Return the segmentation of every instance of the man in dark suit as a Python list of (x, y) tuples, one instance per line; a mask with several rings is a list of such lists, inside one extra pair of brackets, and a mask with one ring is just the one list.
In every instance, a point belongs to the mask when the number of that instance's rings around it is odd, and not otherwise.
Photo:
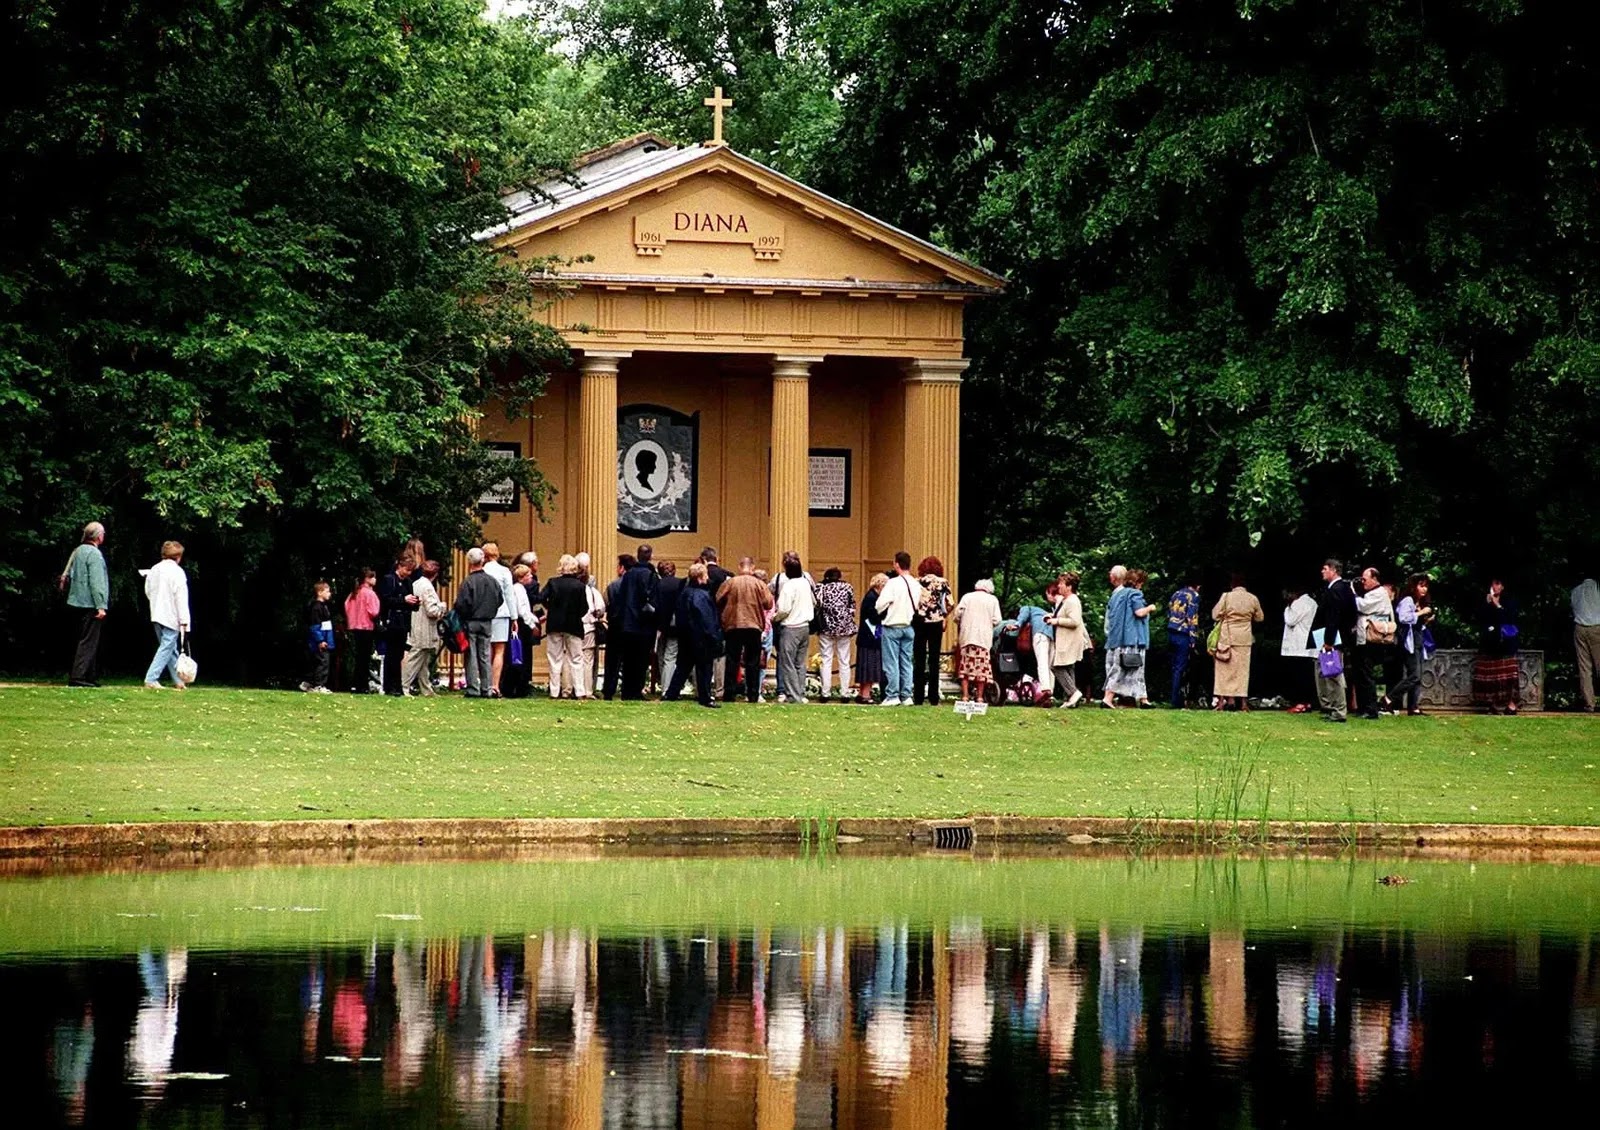
[[(708, 574), (706, 589), (714, 604), (723, 585), (734, 575), (719, 565), (717, 548), (708, 545), (702, 549), (698, 561), (706, 565)], [(720, 702), (725, 696), (725, 686), (726, 664), (725, 657), (719, 655), (713, 661), (714, 696)]]
[(1319, 655), (1316, 681), (1319, 705), (1327, 721), (1342, 723), (1347, 720), (1347, 693), (1343, 664), (1349, 661), (1355, 644), (1356, 600), (1352, 585), (1342, 577), (1342, 562), (1329, 557), (1324, 563), (1321, 572), (1325, 587), (1321, 592), (1315, 594), (1318, 605), (1307, 646), (1315, 646), (1317, 630), (1322, 630), (1320, 653), (1325, 654), (1337, 651), (1341, 657), (1341, 673), (1331, 677), (1322, 674), (1322, 656)]
[(656, 670), (663, 691), (671, 683), (674, 671), (679, 661), (680, 632), (676, 620), (679, 596), (686, 582), (676, 575), (676, 567), (672, 561), (663, 561), (658, 567), (659, 578), (657, 603), (659, 636), (655, 650)]
[(403, 552), (396, 562), (395, 567), (378, 582), (376, 589), (382, 617), (378, 629), (384, 645), (383, 672), (384, 695), (401, 696), (401, 668), (407, 645), (411, 614), (419, 599), (411, 591), (411, 577), (417, 563), (409, 550)]
[(659, 579), (652, 561), (653, 549), (648, 543), (638, 547), (634, 565), (621, 576), (618, 594), (621, 616), (612, 620), (613, 628), (620, 628), (622, 639), (622, 656), (620, 698), (625, 701), (642, 700), (655, 638), (659, 605)]
[(623, 578), (636, 562), (633, 555), (623, 554), (617, 558), (616, 578), (607, 585), (604, 595), (606, 628), (605, 665), (603, 684), (603, 698), (607, 701), (613, 700), (617, 694), (622, 664), (623, 642), (619, 631), (622, 618), (620, 595)]

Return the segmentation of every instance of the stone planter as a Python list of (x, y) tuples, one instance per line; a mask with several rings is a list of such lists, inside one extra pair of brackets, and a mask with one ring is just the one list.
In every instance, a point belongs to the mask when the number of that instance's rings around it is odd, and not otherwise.
[[(1422, 666), (1421, 702), (1425, 707), (1448, 710), (1472, 708), (1472, 670), (1476, 652), (1470, 649), (1440, 649)], [(1520, 681), (1519, 708), (1529, 710), (1542, 710), (1545, 669), (1543, 651), (1519, 651)]]

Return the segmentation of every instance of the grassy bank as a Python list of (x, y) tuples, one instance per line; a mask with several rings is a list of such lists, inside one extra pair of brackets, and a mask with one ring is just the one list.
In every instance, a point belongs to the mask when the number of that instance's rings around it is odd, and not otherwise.
[(634, 704), (412, 700), (204, 688), (184, 692), (0, 688), (0, 825), (138, 821), (403, 817), (512, 817), (947, 816), (980, 813), (1228, 818), (1231, 808), (1242, 818), (1600, 824), (1600, 727), (1592, 717), (1429, 716), (1335, 725), (1279, 714), (1001, 710), (965, 723), (948, 709), (734, 706), (713, 712), (688, 704)]

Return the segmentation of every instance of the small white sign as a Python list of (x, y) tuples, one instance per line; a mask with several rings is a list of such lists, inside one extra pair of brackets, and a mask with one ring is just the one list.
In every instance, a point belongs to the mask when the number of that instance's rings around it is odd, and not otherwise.
[(979, 701), (963, 701), (954, 703), (954, 712), (959, 715), (963, 715), (968, 722), (975, 715), (986, 715), (988, 707), (988, 703)]

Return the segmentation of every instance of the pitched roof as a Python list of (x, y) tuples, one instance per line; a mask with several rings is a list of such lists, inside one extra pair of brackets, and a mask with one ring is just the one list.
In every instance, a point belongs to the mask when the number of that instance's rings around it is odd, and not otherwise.
[(561, 219), (563, 226), (619, 196), (625, 198), (653, 181), (695, 171), (698, 166), (725, 168), (759, 183), (802, 205), (819, 206), (821, 216), (845, 225), (857, 235), (887, 243), (910, 257), (931, 263), (961, 282), (984, 289), (999, 289), (1005, 285), (1004, 278), (926, 240), (903, 231), (724, 146), (675, 146), (655, 134), (640, 134), (583, 155), (570, 177), (549, 179), (532, 188), (508, 192), (502, 199), (508, 213), (506, 221), (476, 234), (477, 240), (498, 240), (528, 228), (544, 229)]

